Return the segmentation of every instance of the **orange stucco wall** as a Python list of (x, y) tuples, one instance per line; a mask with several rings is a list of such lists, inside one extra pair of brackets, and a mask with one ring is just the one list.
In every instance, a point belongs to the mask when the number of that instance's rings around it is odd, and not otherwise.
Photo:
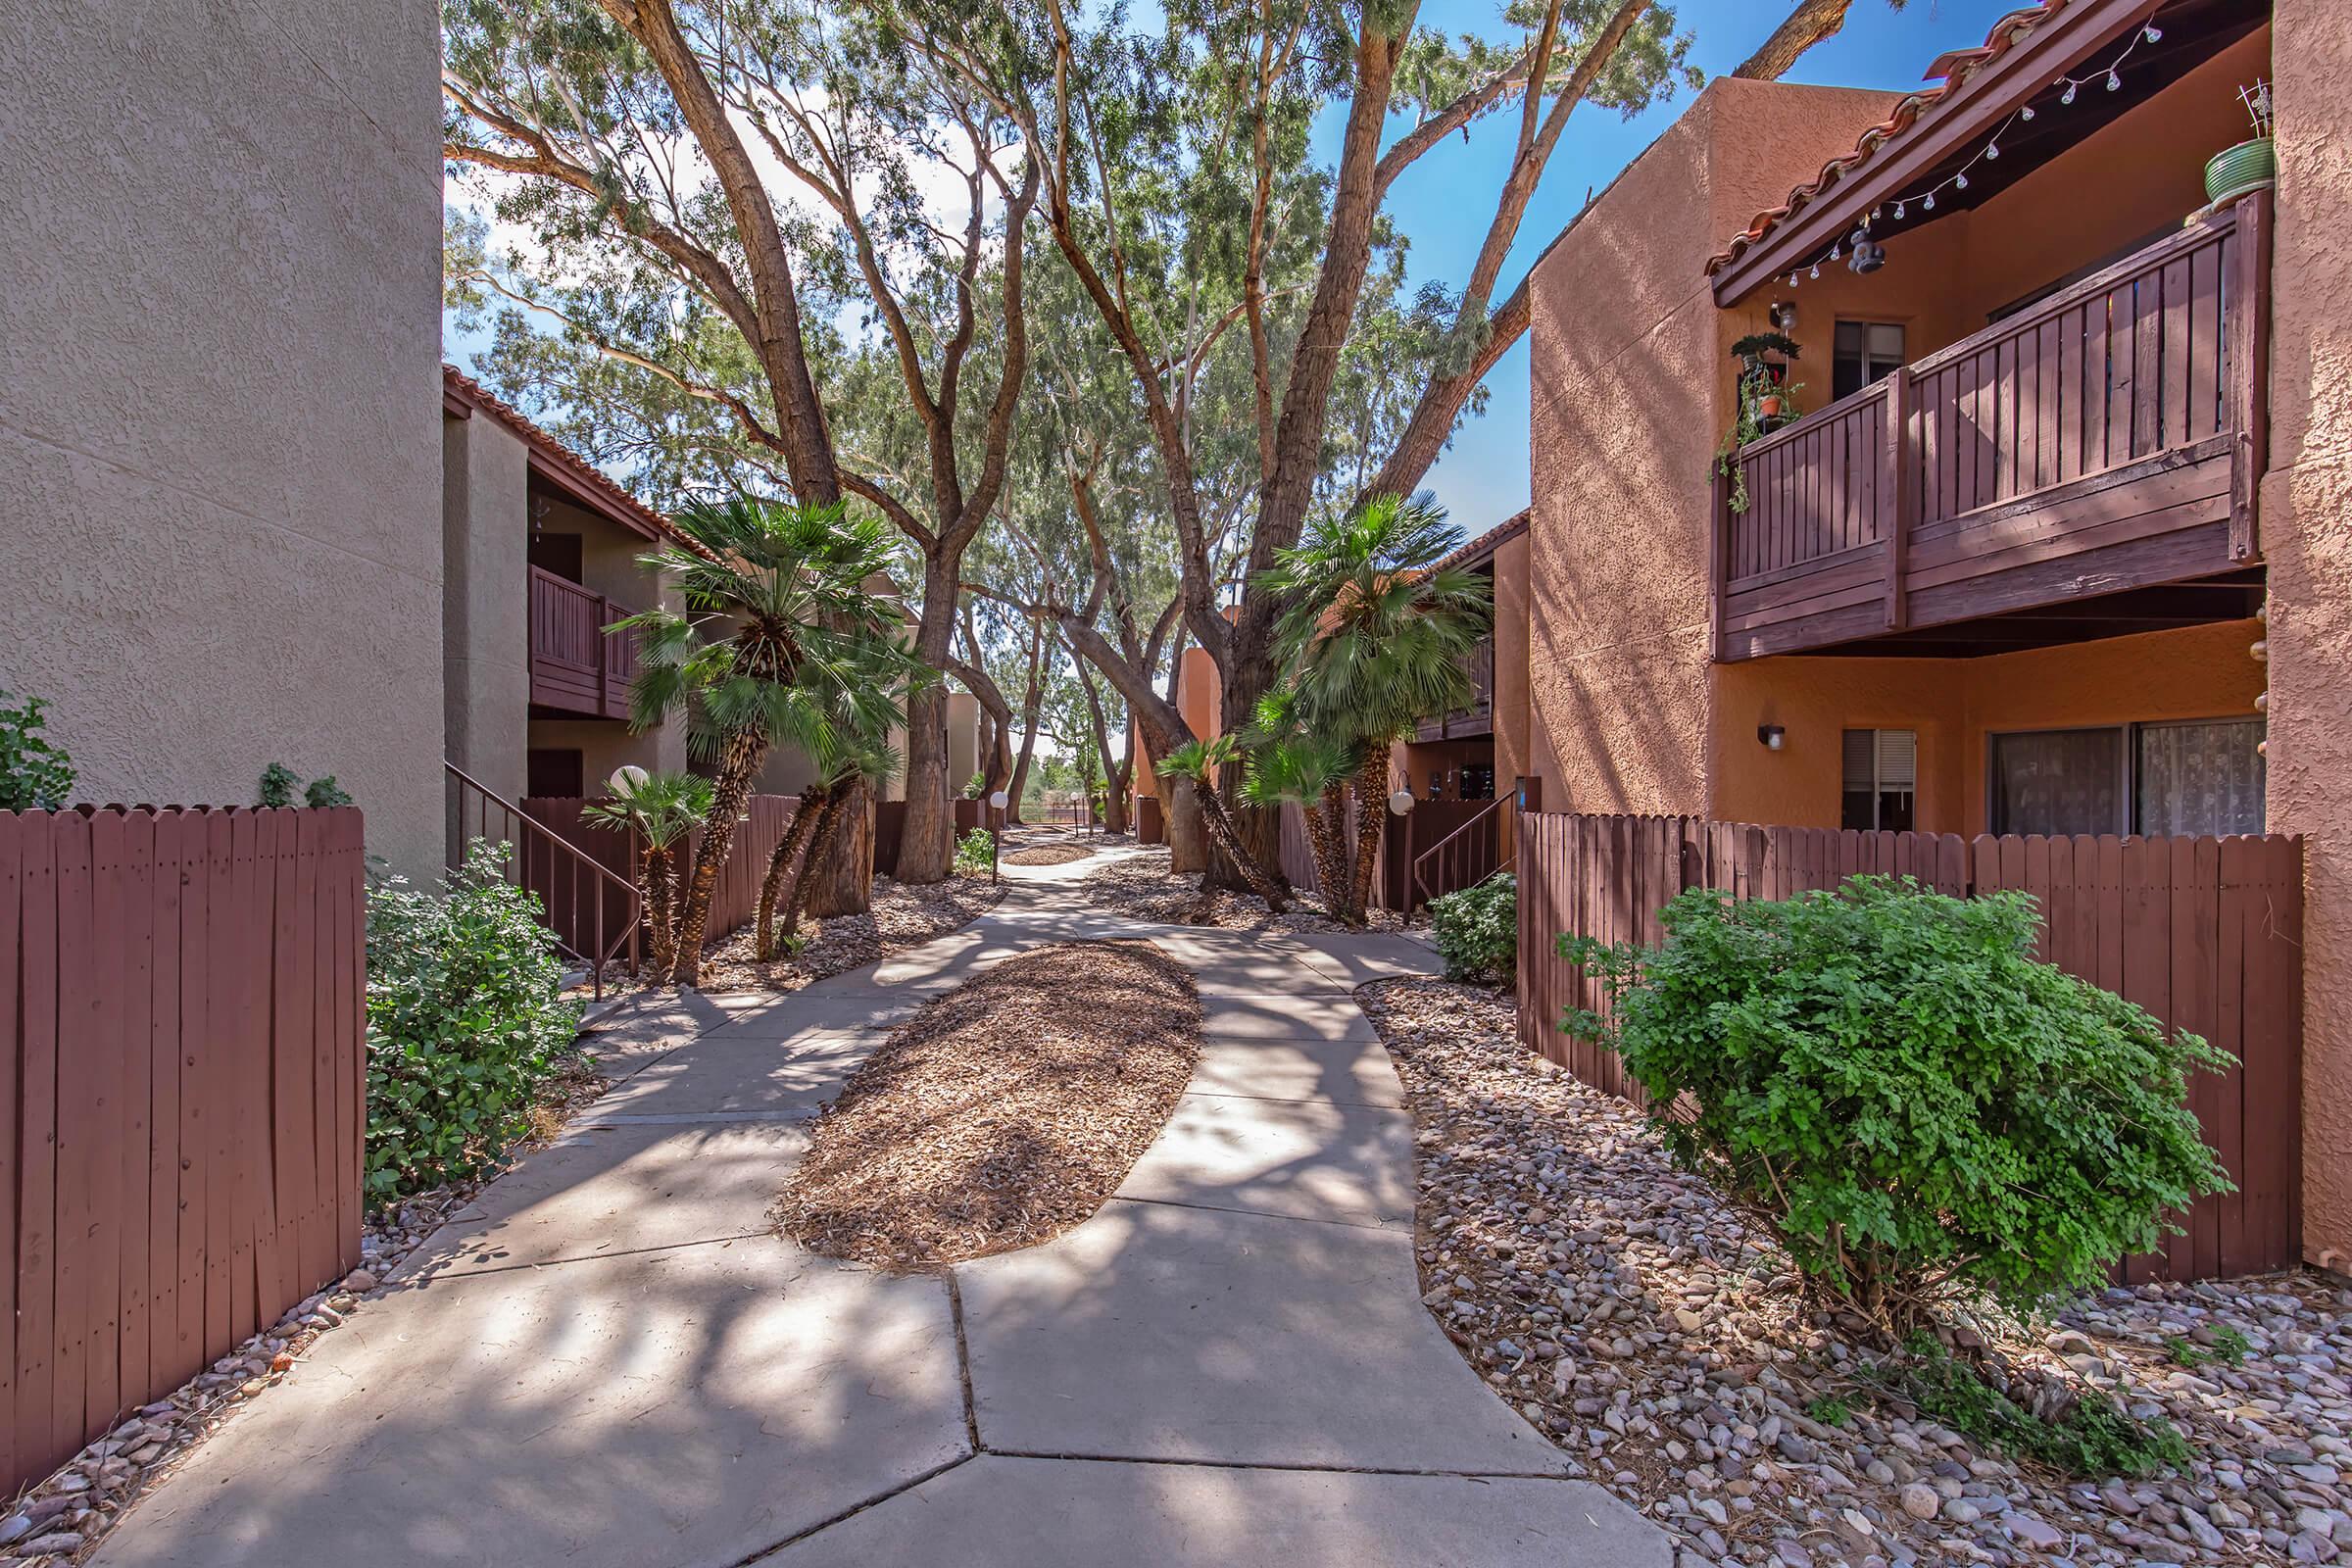
[[(1217, 736), (1221, 702), (1221, 681), (1213, 660), (1205, 648), (1189, 644), (1182, 653), (1176, 705), (1196, 738), (1206, 739)], [(1133, 794), (1139, 798), (1156, 794), (1156, 775), (1149, 765), (1139, 765), (1133, 772)], [(1139, 729), (1130, 721), (1129, 744), (1145, 761), (1149, 760), (1148, 747), (1143, 749)]]
[[(1715, 670), (1714, 746), (1722, 762), (1712, 775), (1707, 811), (1720, 819), (1828, 828), (1839, 826), (1842, 729), (1904, 728), (1918, 733), (1917, 825), (1926, 832), (1985, 832), (1986, 737), (1992, 733), (2157, 720), (2252, 716), (2264, 667), (2247, 651), (2263, 628), (2246, 620), (1969, 660), (1787, 657), (1721, 665)], [(1770, 752), (1755, 737), (1764, 724), (1783, 725), (1784, 749)]]
[(2270, 582), (2271, 710), (2268, 805), (2273, 829), (2306, 834), (2304, 1172), (2306, 1254), (2340, 1270), (2352, 1268), (2352, 816), (2345, 802), (2352, 785), (2352, 11), (2337, 0), (2277, 0), (2275, 66), (2279, 172), (2274, 267), (2270, 472), (2262, 493), (2260, 526)]
[(1705, 256), (1759, 209), (1784, 199), (1794, 171), (1818, 167), (1886, 110), (1887, 94), (1721, 78), (1557, 240), (1531, 274), (1530, 729), (1549, 809), (1694, 812), (1703, 808), (1710, 743), (1707, 552), (1710, 463), (1730, 415), (1724, 326), (1699, 269)]

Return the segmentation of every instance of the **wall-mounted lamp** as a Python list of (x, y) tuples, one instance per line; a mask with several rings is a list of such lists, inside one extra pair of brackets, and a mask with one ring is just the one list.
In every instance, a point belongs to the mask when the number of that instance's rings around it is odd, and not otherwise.
[(1763, 724), (1757, 728), (1757, 738), (1762, 745), (1769, 750), (1778, 752), (1784, 748), (1786, 730), (1784, 726), (1777, 724)]
[(1413, 808), (1415, 798), (1410, 788), (1403, 788), (1393, 793), (1388, 800), (1388, 807), (1391, 812), (1399, 816), (1406, 814)]
[(1784, 333), (1793, 332), (1797, 319), (1797, 308), (1792, 301), (1774, 301), (1769, 308), (1768, 317), (1774, 328)]

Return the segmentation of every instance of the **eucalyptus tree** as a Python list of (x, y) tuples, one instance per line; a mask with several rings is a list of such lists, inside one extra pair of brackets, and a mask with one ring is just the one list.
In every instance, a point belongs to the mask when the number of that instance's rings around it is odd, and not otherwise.
[[(520, 372), (572, 376), (571, 389), (621, 422), (643, 425), (649, 461), (662, 435), (690, 430), (698, 453), (763, 466), (807, 506), (854, 497), (894, 523), (920, 555), (920, 607), (913, 651), (936, 669), (947, 661), (963, 555), (998, 501), (1028, 354), (1021, 287), (1028, 218), (1043, 172), (983, 93), (898, 41), (869, 10), (788, 0), (445, 0), (445, 153), (507, 226), (528, 236), (503, 270), (487, 259), (465, 283), (478, 303), (494, 291), (552, 325), (561, 353), (503, 331), (499, 354)], [(927, 882), (948, 875), (952, 851), (940, 689), (918, 692), (910, 718), (903, 879)], [(853, 403), (872, 416), (852, 432), (839, 416)]]
[(843, 731), (884, 731), (900, 714), (897, 694), (922, 670), (900, 642), (898, 609), (868, 587), (889, 561), (889, 535), (878, 519), (847, 516), (843, 506), (808, 507), (741, 497), (681, 508), (672, 517), (681, 538), (640, 559), (677, 590), (683, 610), (651, 610), (617, 623), (640, 636), (639, 669), (629, 691), (632, 726), (647, 728), (683, 713), (691, 754), (712, 765), (713, 796), (677, 918), (673, 980), (696, 985), (711, 898), (756, 779), (769, 753), (783, 744), (821, 758), (839, 750)]
[[(1331, 424), (1343, 368), (1363, 325), (1365, 286), (1384, 233), (1383, 205), (1399, 176), (1448, 136), (1516, 108), (1511, 156), (1467, 277), (1432, 303), (1435, 331), (1400, 428), (1353, 466), (1373, 473), (1364, 493), (1408, 493), (1439, 455), (1485, 374), (1526, 325), (1525, 284), (1495, 305), (1503, 265), (1538, 182), (1579, 103), (1635, 113), (1671, 89), (1690, 42), (1667, 8), (1647, 0), (1513, 0), (1502, 15), (1513, 35), (1501, 45), (1417, 26), (1418, 0), (1263, 0), (1251, 7), (1170, 0), (1155, 30), (1138, 27), (1123, 7), (1085, 14), (1055, 0), (893, 0), (888, 10), (910, 47), (937, 61), (1015, 128), (1043, 178), (1038, 214), (1126, 364), (1154, 448), (1168, 519), (1178, 539), (1185, 628), (1218, 664), (1225, 712), (1250, 713), (1273, 679), (1278, 598), (1258, 584), (1318, 505), (1344, 508), (1352, 497), (1334, 495)], [(1253, 478), (1239, 597), (1226, 615), (1206, 501), (1180, 394), (1196, 338), (1171, 325), (1235, 321), (1247, 346)], [(1327, 108), (1342, 112), (1342, 146), (1329, 170), (1301, 170), (1308, 125)], [(1237, 831), (1269, 861), (1275, 826), (1265, 813), (1244, 813)], [(1217, 286), (1199, 306), (1169, 288), (1189, 272), (1214, 276)], [(1285, 271), (1285, 239), (1309, 235), (1303, 278)]]

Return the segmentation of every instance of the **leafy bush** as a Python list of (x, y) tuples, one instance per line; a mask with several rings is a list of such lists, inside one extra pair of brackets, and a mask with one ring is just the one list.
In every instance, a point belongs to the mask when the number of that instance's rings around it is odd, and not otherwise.
[(503, 880), (501, 850), (477, 840), (438, 893), (413, 889), (397, 876), (371, 887), (367, 900), (368, 1025), (367, 1191), (372, 1202), (480, 1172), (525, 1130), (531, 1093), (577, 1032), (578, 1007), (560, 996), (562, 967), (553, 934), (537, 922), (537, 897)]
[(2230, 1060), (2185, 1031), (2169, 1037), (2146, 1011), (2029, 956), (2039, 922), (2032, 898), (2014, 892), (1962, 901), (1879, 877), (1854, 877), (1838, 892), (1738, 904), (1716, 890), (1690, 889), (1663, 908), (1666, 944), (1651, 952), (1562, 936), (1559, 953), (1601, 978), (1615, 1020), (1572, 1010), (1561, 1027), (1613, 1048), (1648, 1095), (1655, 1126), (1676, 1158), (1772, 1227), (1820, 1301), (1857, 1309), (1893, 1336), (1923, 1323), (1939, 1295), (1984, 1295), (2025, 1315), (2054, 1290), (2096, 1286), (2117, 1257), (2157, 1245), (2165, 1212), (2230, 1186), (2186, 1106), (2186, 1073)]
[(335, 776), (330, 774), (311, 782), (306, 788), (304, 798), (306, 806), (315, 808), (345, 807), (354, 804), (354, 798), (341, 787)]
[(13, 693), (0, 688), (0, 809), (20, 811), (64, 808), (77, 775), (67, 753), (43, 738), (45, 701), (36, 697), (24, 697), (22, 706), (8, 706)]
[(265, 808), (290, 808), (294, 804), (295, 792), (301, 785), (300, 776), (282, 762), (273, 761), (267, 764), (260, 777), (256, 803), (257, 807)]
[(957, 873), (976, 874), (990, 870), (994, 863), (994, 838), (987, 829), (975, 828), (965, 832), (957, 842), (955, 862)]
[(1516, 878), (1507, 872), (1495, 874), (1473, 887), (1433, 900), (1430, 905), (1435, 939), (1449, 981), (1508, 983), (1515, 975), (1517, 947)]

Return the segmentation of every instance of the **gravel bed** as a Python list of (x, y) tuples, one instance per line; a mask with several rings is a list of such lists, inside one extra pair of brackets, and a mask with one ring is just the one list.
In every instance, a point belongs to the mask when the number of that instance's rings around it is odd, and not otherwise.
[[(1327, 917), (1315, 895), (1301, 895), (1282, 915), (1271, 912), (1263, 899), (1222, 889), (1202, 891), (1199, 874), (1178, 875), (1170, 869), (1171, 852), (1164, 846), (1152, 846), (1089, 872), (1077, 885), (1096, 906), (1142, 922), (1301, 933), (1335, 933), (1352, 930)], [(1403, 929), (1406, 922), (1390, 910), (1374, 909), (1364, 930), (1395, 931)]]
[(2106, 1289), (2069, 1300), (2042, 1329), (1982, 1323), (1987, 1350), (2023, 1376), (2110, 1391), (2137, 1417), (2169, 1417), (2194, 1451), (2188, 1471), (2091, 1483), (1985, 1450), (1893, 1399), (1876, 1399), (1859, 1375), (1878, 1354), (1803, 1309), (1784, 1252), (1672, 1163), (1634, 1107), (1583, 1085), (1519, 1047), (1509, 996), (1437, 980), (1373, 983), (1356, 993), (1396, 1060), (1415, 1118), (1423, 1300), (1474, 1368), (1595, 1480), (1676, 1534), (1683, 1562), (1804, 1568), (1817, 1564), (2325, 1564), (2352, 1550), (2352, 1292), (2310, 1272), (2217, 1284)]
[(0, 1517), (0, 1550), (30, 1567), (85, 1560), (137, 1500), (173, 1472), (204, 1440), (246, 1405), (281, 1382), (325, 1334), (343, 1325), (441, 1222), (521, 1154), (553, 1138), (578, 1109), (601, 1096), (608, 1086), (583, 1051), (565, 1054), (540, 1088), (529, 1110), (531, 1131), (481, 1176), (419, 1194), (369, 1214), (363, 1223), (360, 1267), (289, 1308), (274, 1325), (245, 1342), (169, 1396), (140, 1406), (46, 1479), (26, 1489)]
[(707, 992), (757, 991), (783, 994), (921, 945), (975, 920), (1001, 899), (1003, 888), (982, 877), (955, 876), (931, 885), (906, 885), (879, 875), (873, 881), (869, 912), (832, 917), (817, 923), (816, 936), (797, 954), (763, 963), (754, 959), (755, 925), (748, 924), (706, 948), (701, 989)]
[(809, 1149), (789, 1179), (775, 1214), (782, 1233), (821, 1253), (893, 1267), (930, 1267), (1038, 1244), (1093, 1215), (1159, 1131), (1188, 1084), (1198, 1056), (1201, 1012), (1190, 973), (1146, 943), (1091, 941), (1047, 947), (1004, 960), (925, 1006), (864, 1062), (813, 1124)]

